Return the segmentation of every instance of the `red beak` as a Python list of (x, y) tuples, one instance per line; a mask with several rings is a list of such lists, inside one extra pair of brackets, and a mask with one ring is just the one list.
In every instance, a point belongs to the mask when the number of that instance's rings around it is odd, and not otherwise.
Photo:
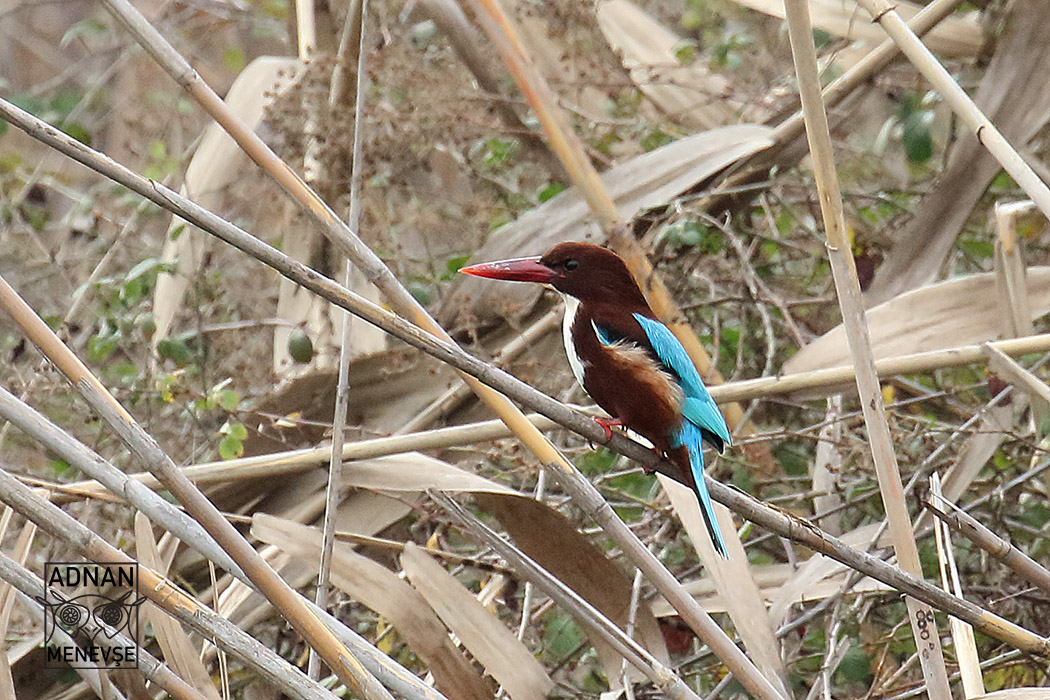
[(479, 277), (512, 281), (519, 281), (543, 283), (550, 283), (555, 277), (554, 271), (541, 263), (539, 256), (477, 264), (461, 268), (458, 272)]

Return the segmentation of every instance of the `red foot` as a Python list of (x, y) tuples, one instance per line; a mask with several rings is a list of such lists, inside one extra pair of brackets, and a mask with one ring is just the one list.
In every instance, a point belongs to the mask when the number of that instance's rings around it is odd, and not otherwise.
[(593, 417), (593, 420), (604, 429), (606, 435), (605, 436), (607, 441), (611, 439), (612, 435), (612, 427), (617, 426), (622, 426), (623, 424), (620, 419), (607, 419), (599, 417)]

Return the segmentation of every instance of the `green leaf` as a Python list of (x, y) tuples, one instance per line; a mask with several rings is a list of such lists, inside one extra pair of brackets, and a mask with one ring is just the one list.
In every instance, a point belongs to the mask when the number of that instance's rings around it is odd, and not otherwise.
[(449, 275), (455, 275), (470, 259), (471, 257), (470, 253), (465, 255), (450, 257), (446, 262), (446, 269)]
[(989, 240), (966, 237), (960, 237), (958, 241), (958, 245), (961, 250), (968, 255), (978, 260), (987, 260), (994, 256), (995, 251), (994, 244)]
[(565, 185), (559, 182), (550, 182), (541, 187), (537, 194), (537, 198), (540, 203), (544, 203), (555, 197), (566, 189)]
[(101, 362), (108, 358), (117, 347), (119, 338), (119, 333), (112, 333), (102, 331), (91, 337), (88, 342), (88, 350), (90, 358), (96, 362)]
[(227, 389), (219, 392), (219, 405), (228, 412), (232, 412), (237, 410), (241, 399), (238, 393), (232, 390)]
[(223, 53), (223, 60), (225, 65), (232, 71), (238, 73), (243, 70), (246, 64), (245, 54), (240, 48), (228, 48)]
[(873, 677), (869, 657), (862, 647), (858, 645), (851, 645), (836, 670), (837, 675), (847, 682), (859, 683), (868, 682)]
[(640, 144), (643, 150), (647, 152), (652, 151), (673, 141), (673, 138), (659, 129), (655, 129), (641, 139)]
[(311, 338), (299, 329), (289, 337), (287, 347), (289, 354), (295, 362), (303, 364), (310, 362), (313, 358), (314, 350)]
[(157, 346), (158, 354), (163, 358), (170, 359), (174, 361), (177, 366), (184, 367), (192, 362), (193, 352), (185, 341), (179, 338), (161, 340)]
[(933, 154), (933, 145), (931, 133), (931, 128), (934, 118), (934, 113), (929, 110), (919, 110), (908, 116), (903, 123), (902, 140), (908, 160), (913, 163), (922, 164), (929, 160)]
[(69, 473), (72, 468), (68, 462), (62, 459), (53, 459), (49, 465), (57, 477), (61, 477)]
[(73, 25), (65, 32), (60, 40), (60, 47), (65, 47), (76, 38), (86, 38), (98, 35), (105, 31), (106, 27), (102, 22), (94, 18), (88, 18), (78, 22)]
[(128, 271), (125, 276), (125, 280), (131, 280), (139, 278), (155, 272), (159, 272), (164, 265), (162, 261), (156, 258), (148, 258), (139, 262)]
[(409, 281), (406, 286), (408, 290), (412, 295), (420, 304), (425, 305), (429, 304), (432, 299), (431, 291), (429, 285), (421, 281)]
[(221, 459), (228, 460), (238, 458), (242, 456), (244, 452), (243, 442), (232, 435), (226, 435), (221, 440), (219, 446), (219, 454)]
[(543, 646), (553, 659), (562, 659), (575, 650), (583, 639), (581, 630), (569, 615), (558, 612), (553, 614), (544, 631), (543, 638)]
[(672, 53), (675, 59), (679, 64), (686, 65), (693, 63), (696, 59), (698, 46), (696, 41), (691, 39), (681, 39), (672, 48)]

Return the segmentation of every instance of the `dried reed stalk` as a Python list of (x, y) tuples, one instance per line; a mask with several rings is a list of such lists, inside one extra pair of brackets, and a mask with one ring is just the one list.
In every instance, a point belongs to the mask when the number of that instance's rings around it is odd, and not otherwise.
[(935, 88), (977, 138), (1043, 213), (1050, 219), (1050, 190), (992, 123), (980, 110), (970, 97), (902, 19), (888, 0), (856, 0), (882, 27), (916, 68)]
[[(314, 700), (330, 700), (330, 694), (281, 657), (230, 622), (199, 603), (148, 567), (139, 566), (139, 592), (163, 610), (208, 639), (213, 639), (226, 651), (236, 657), (282, 691), (298, 698)], [(128, 564), (136, 561), (111, 545), (74, 518), (32, 491), (4, 470), (0, 468), (0, 500), (37, 525), (75, 553), (92, 562)]]
[[(895, 552), (902, 569), (920, 579), (923, 574), (906, 502), (881, 393), (856, 270), (844, 217), (827, 118), (822, 101), (816, 54), (809, 14), (808, 0), (784, 0), (793, 57), (826, 236), (829, 257), (844, 324), (856, 372), (856, 380), (876, 472)], [(906, 602), (923, 673), (931, 700), (952, 700), (932, 607), (910, 596)]]
[[(136, 174), (0, 98), (0, 115), (18, 128), (163, 207), (230, 244), (315, 293), (440, 360), (474, 376), (583, 437), (674, 478), (679, 471), (648, 448), (617, 432), (606, 442), (604, 431), (588, 416), (558, 402), (508, 374), (473, 357), (456, 346), (443, 343), (426, 332), (286, 256), (242, 230), (169, 189)], [(993, 614), (846, 545), (805, 520), (789, 516), (711, 478), (706, 479), (713, 498), (749, 520), (781, 536), (792, 539), (906, 593), (960, 617), (991, 636), (1022, 649), (1050, 657), (1050, 642)], [(966, 346), (960, 349), (905, 356), (905, 362), (887, 361), (885, 368), (890, 374), (981, 361), (981, 346)], [(625, 527), (589, 482), (575, 472), (572, 478), (560, 480), (566, 490), (572, 490), (587, 514), (616, 532)], [(819, 385), (848, 383), (854, 376), (851, 367), (816, 372), (800, 384), (771, 378), (744, 382), (752, 389), (758, 383), (783, 391), (795, 390), (814, 380)], [(1050, 335), (996, 342), (995, 346), (1018, 355), (1050, 346)], [(636, 542), (645, 552), (629, 554), (640, 558), (653, 556), (631, 532), (617, 538), (618, 543)], [(660, 562), (645, 567), (660, 567), (655, 575), (670, 575)], [(665, 580), (656, 585), (664, 595), (672, 583)], [(689, 603), (676, 601), (687, 610), (682, 619), (691, 620)], [(675, 590), (688, 595), (671, 576)], [(551, 472), (560, 475), (563, 469), (558, 466)]]
[[(391, 307), (417, 324), (429, 338), (451, 345), (451, 339), (385, 265), (288, 166), (233, 114), (189, 64), (127, 0), (104, 0), (106, 7), (156, 61), (229, 133), (231, 137), (307, 211), (326, 236), (355, 263), (368, 280), (378, 287)], [(780, 699), (780, 695), (725, 633), (620, 519), (605, 524), (609, 533), (625, 550), (645, 558), (637, 563), (657, 585), (683, 618), (726, 664), (747, 689), (764, 700)], [(460, 374), (475, 392), (514, 432), (528, 449), (544, 464), (553, 464), (600, 498), (598, 491), (525, 417), (523, 413), (506, 398), (469, 374)]]
[(110, 426), (132, 451), (236, 562), (268, 600), (323, 658), (344, 683), (371, 700), (392, 700), (392, 696), (383, 687), (300, 599), (296, 593), (268, 564), (242, 535), (175, 465), (169, 457), (77, 357), (1, 276), (0, 279), (0, 306), (40, 350), (69, 380), (85, 400)]

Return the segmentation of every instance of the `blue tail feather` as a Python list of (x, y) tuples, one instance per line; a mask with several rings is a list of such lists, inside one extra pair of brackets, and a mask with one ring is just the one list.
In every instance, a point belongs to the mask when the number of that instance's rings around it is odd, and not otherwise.
[(704, 474), (704, 463), (702, 451), (702, 433), (700, 428), (686, 419), (671, 442), (673, 447), (685, 446), (688, 452), (693, 479), (701, 513), (715, 549), (721, 557), (728, 559), (727, 549), (719, 527), (705, 481)]

